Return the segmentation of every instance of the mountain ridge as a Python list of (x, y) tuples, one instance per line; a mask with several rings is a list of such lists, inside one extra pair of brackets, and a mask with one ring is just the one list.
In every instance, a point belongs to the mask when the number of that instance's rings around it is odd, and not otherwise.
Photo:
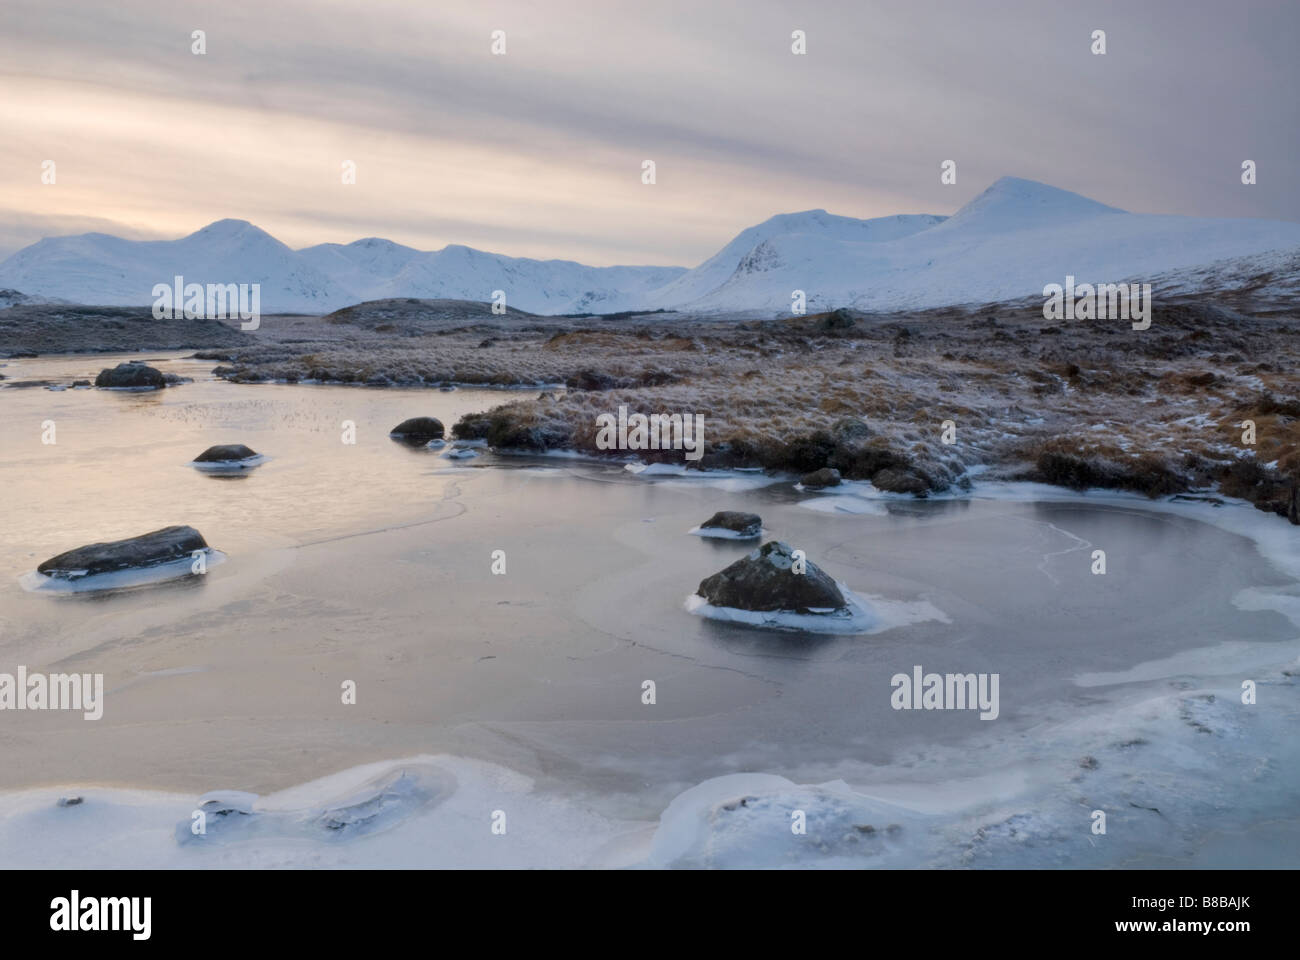
[(0, 261), (0, 288), (87, 304), (143, 305), (151, 303), (153, 286), (179, 275), (198, 283), (260, 283), (263, 312), (326, 313), (357, 302), (400, 297), (489, 301), (502, 289), (509, 305), (536, 314), (604, 313), (658, 309), (721, 312), (748, 310), (788, 312), (797, 291), (804, 291), (809, 310), (845, 306), (874, 309), (938, 306), (1025, 296), (1067, 276), (1113, 282), (1300, 246), (1300, 223), (1131, 213), (1048, 184), (1007, 175), (1000, 178), (950, 216), (909, 213), (861, 219), (832, 214), (822, 208), (779, 214), (746, 228), (698, 266), (588, 266), (573, 260), (512, 257), (454, 243), (427, 252), (379, 237), (293, 249), (248, 220), (224, 217), (176, 240), (133, 241), (102, 233), (45, 238)]

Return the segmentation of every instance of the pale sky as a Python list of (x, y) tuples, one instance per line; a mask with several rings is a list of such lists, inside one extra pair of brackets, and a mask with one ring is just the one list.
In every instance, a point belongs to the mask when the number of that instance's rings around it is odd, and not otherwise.
[[(574, 259), (593, 264), (640, 263), (696, 265), (744, 228), (776, 214), (814, 208), (854, 217), (952, 212), (1002, 175), (1032, 177), (1132, 211), (1300, 220), (1299, 4), (1293, 0), (1073, 0), (1054, 9), (1039, 0), (804, 0), (660, 0), (444, 2), (277, 0), (183, 3), (160, 0), (2, 0), (0, 19), (0, 256), (45, 236), (95, 230), (142, 238), (180, 237), (224, 216), (250, 220), (293, 247), (379, 235), (426, 250), (454, 242), (515, 256)], [(940, 184), (940, 163), (957, 161), (957, 185)], [(1258, 163), (1258, 185), (1239, 182), (1244, 159)], [(1106, 30), (1107, 55), (1090, 53), (1094, 29)], [(791, 54), (791, 32), (806, 31), (807, 55)], [(492, 31), (506, 31), (506, 55), (491, 55)], [(641, 184), (641, 163), (656, 161), (657, 184)], [(206, 55), (191, 53), (193, 30), (206, 31)], [(356, 162), (357, 184), (340, 183), (344, 160)], [(40, 183), (44, 160), (56, 162), (56, 184)]]

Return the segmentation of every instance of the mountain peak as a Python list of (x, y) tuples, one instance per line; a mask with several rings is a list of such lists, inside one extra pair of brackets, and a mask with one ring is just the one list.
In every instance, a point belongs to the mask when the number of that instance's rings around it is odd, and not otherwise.
[(383, 238), (373, 237), (368, 237), (353, 241), (345, 246), (353, 248), (358, 248), (367, 249), (376, 248), (388, 250), (400, 248), (404, 246), (398, 243)]
[(226, 218), (213, 222), (183, 239), (203, 238), (209, 240), (224, 240), (241, 239), (247, 237), (263, 237), (270, 238), (269, 234), (246, 220), (230, 218)]
[(851, 219), (830, 214), (824, 209), (819, 208), (775, 215), (756, 225), (753, 229), (768, 234), (775, 230), (783, 232), (790, 232), (805, 228), (823, 228), (830, 224)]
[(1003, 176), (964, 206), (943, 225), (948, 228), (1003, 230), (1081, 220), (1105, 214), (1124, 214), (1123, 210), (1103, 204), (1076, 193), (1036, 181), (1012, 176)]

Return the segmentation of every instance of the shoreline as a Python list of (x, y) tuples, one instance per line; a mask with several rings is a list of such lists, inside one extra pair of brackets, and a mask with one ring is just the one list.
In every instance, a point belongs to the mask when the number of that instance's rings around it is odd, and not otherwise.
[[(1294, 421), (1294, 449), (1289, 437), (1276, 460), (1261, 467), (1257, 458), (1209, 461), (1188, 451), (1181, 451), (1184, 470), (1171, 469), (1171, 459), (1138, 458), (1126, 463), (1111, 450), (1089, 455), (1064, 440), (1044, 442), (1027, 451), (1023, 445), (979, 446), (986, 457), (932, 452), (943, 445), (912, 443), (910, 452), (887, 431), (868, 425), (867, 418), (839, 418), (824, 430), (765, 445), (728, 439), (700, 459), (687, 461), (675, 450), (606, 451), (594, 448), (595, 426), (573, 424), (570, 410), (564, 422), (541, 423), (537, 404), (570, 399), (590, 409), (592, 396), (611, 393), (610, 407), (628, 402), (612, 387), (594, 391), (557, 381), (514, 383), (462, 381), (419, 384), (300, 379), (231, 379), (219, 366), (212, 371), (216, 380), (247, 385), (346, 387), (417, 392), (480, 390), (510, 394), (540, 391), (536, 401), (512, 401), (463, 417), (448, 426), (449, 439), (484, 442), (500, 457), (553, 457), (607, 464), (678, 465), (688, 474), (725, 470), (759, 471), (776, 482), (827, 467), (839, 468), (845, 481), (870, 481), (881, 491), (922, 499), (948, 496), (952, 490), (966, 490), (975, 478), (1045, 484), (1065, 491), (1108, 490), (1134, 492), (1153, 501), (1170, 494), (1194, 498), (1243, 500), (1294, 525), (1300, 525), (1300, 473), (1291, 478), (1279, 464), (1295, 462), (1300, 472), (1300, 400), (1281, 402), (1283, 421)], [(72, 352), (9, 360), (85, 360), (92, 362), (133, 354)], [(139, 354), (175, 353), (161, 361), (198, 361), (207, 359), (202, 351), (184, 354), (175, 349), (139, 350)], [(53, 381), (13, 380), (0, 382), (0, 392)], [(641, 412), (656, 412), (654, 395), (641, 395)], [(1278, 406), (1279, 402), (1266, 392), (1256, 406)]]
[[(799, 475), (828, 467), (882, 489), (922, 497), (940, 495), (981, 469), (1004, 480), (1047, 482), (1069, 489), (1104, 488), (1135, 490), (1150, 496), (1223, 492), (1300, 526), (1300, 328), (1284, 321), (1295, 305), (1282, 295), (1257, 303), (1248, 290), (1165, 296), (1145, 332), (1103, 320), (1061, 324), (1045, 321), (1035, 300), (871, 314), (849, 310), (774, 319), (663, 314), (603, 318), (491, 315), (478, 303), (376, 300), (322, 316), (268, 316), (257, 332), (235, 334), (232, 346), (199, 348), (187, 359), (215, 361), (214, 376), (234, 383), (360, 386), (400, 390), (497, 389), (515, 398), (447, 424), (455, 439), (484, 440), (494, 448), (543, 454), (561, 450), (601, 459), (596, 421), (622, 406), (640, 413), (687, 412), (704, 418), (708, 432), (701, 467), (752, 468)], [(618, 451), (648, 463), (682, 461), (681, 451)]]

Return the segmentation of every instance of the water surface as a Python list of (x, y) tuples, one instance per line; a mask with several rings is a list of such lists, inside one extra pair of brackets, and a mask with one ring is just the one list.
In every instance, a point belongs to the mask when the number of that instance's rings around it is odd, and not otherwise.
[[(1230, 735), (1181, 700), (1295, 660), (1297, 629), (1272, 603), (1244, 604), (1240, 598), (1293, 590), (1293, 582), (1247, 539), (1182, 512), (1155, 512), (1139, 501), (966, 499), (835, 501), (756, 477), (638, 479), (617, 464), (491, 455), (459, 463), (390, 441), (387, 430), (408, 416), (435, 415), (446, 424), (508, 398), (500, 392), (226, 384), (210, 377), (211, 364), (162, 354), (160, 366), (196, 381), (158, 392), (0, 390), (0, 468), (6, 536), (0, 546), (0, 670), (104, 672), (108, 694), (102, 721), (61, 713), (0, 714), (0, 789), (88, 783), (200, 793), (217, 787), (269, 792), (364, 763), (421, 754), (456, 753), (526, 772), (544, 789), (620, 818), (652, 821), (682, 790), (719, 775), (757, 770), (812, 784), (834, 779), (946, 808), (977, 799), (987, 807), (1029, 792), (1039, 811), (1129, 797), (1136, 782), (1197, 793), (1178, 751), (1214, 747), (1218, 774), (1268, 757), (1274, 772), (1241, 830), (1296, 796), (1295, 776), (1280, 767), (1265, 724)], [(791, 635), (690, 616), (684, 602), (699, 582), (753, 546), (686, 535), (716, 509), (757, 511), (769, 536), (787, 541), (856, 592), (898, 610), (932, 609), (935, 616), (869, 636)], [(173, 523), (190, 523), (230, 558), (199, 579), (99, 596), (57, 597), (23, 592), (18, 578), (45, 558), (87, 542), (130, 536)], [(927, 671), (1000, 675), (1000, 716), (983, 722), (975, 711), (892, 710), (891, 677), (918, 664)], [(244, 477), (212, 477), (185, 465), (209, 444), (242, 442), (273, 459)], [(61, 357), (8, 362), (10, 379), (89, 377), (122, 358)], [(1078, 795), (1089, 743), (1127, 758), (1128, 775), (1109, 765), (1094, 794)], [(1149, 727), (1154, 702), (1175, 704), (1162, 734)], [(1179, 836), (1210, 837), (1190, 805)], [(1268, 708), (1295, 711), (1294, 685), (1279, 689)], [(1106, 551), (1106, 575), (1092, 574), (1095, 549)], [(342, 703), (343, 683), (356, 683), (356, 704)], [(504, 551), (505, 574), (493, 574), (495, 551)], [(654, 681), (655, 703), (643, 703), (645, 681)], [(355, 425), (355, 444), (342, 443), (347, 420)], [(40, 442), (52, 420), (57, 443)]]

